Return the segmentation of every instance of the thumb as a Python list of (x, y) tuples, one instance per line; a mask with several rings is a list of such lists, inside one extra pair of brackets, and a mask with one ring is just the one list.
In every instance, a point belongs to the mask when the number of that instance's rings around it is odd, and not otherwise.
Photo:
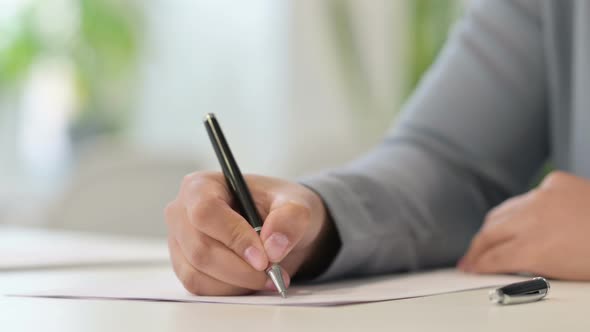
[(263, 242), (266, 253), (270, 261), (274, 263), (279, 262), (301, 241), (310, 222), (311, 212), (310, 208), (297, 202), (292, 201), (288, 201), (272, 209), (265, 220), (260, 236)]

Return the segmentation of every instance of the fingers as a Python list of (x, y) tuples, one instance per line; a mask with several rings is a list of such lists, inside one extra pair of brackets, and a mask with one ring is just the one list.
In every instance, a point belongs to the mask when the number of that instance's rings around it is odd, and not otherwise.
[(265, 272), (257, 271), (237, 255), (219, 242), (200, 232), (187, 223), (180, 223), (175, 226), (174, 232), (182, 253), (189, 264), (196, 270), (222, 282), (244, 288), (255, 290), (263, 289), (267, 280)]
[(477, 258), (475, 260), (472, 264), (469, 271), (477, 273), (507, 273), (524, 272), (523, 270), (522, 261), (519, 260), (519, 248), (514, 241), (507, 241), (492, 248), (485, 252)]
[(528, 203), (529, 195), (525, 194), (524, 195), (513, 197), (505, 201), (501, 204), (489, 211), (487, 215), (484, 223), (484, 227), (490, 224), (508, 219), (508, 217), (516, 213), (521, 210), (523, 206), (524, 206)]
[(518, 220), (524, 218), (521, 213), (531, 200), (531, 192), (509, 199), (503, 203), (490, 211), (487, 215), (483, 226), (473, 239), (467, 252), (459, 262), (458, 267), (463, 270), (470, 270), (473, 266), (474, 262), (484, 253), (494, 247), (515, 237), (524, 220)]
[(206, 195), (207, 197), (216, 198), (229, 202), (231, 200), (231, 196), (227, 189), (224, 177), (221, 173), (211, 173), (197, 172), (185, 176), (181, 186), (180, 195), (180, 199), (185, 202), (189, 202), (197, 196)]
[(173, 237), (169, 237), (169, 247), (174, 270), (177, 276), (187, 290), (195, 295), (206, 296), (218, 296), (241, 295), (250, 294), (252, 290), (238, 287), (219, 281), (197, 270), (186, 260), (178, 243)]
[(229, 201), (226, 187), (218, 182), (213, 180), (207, 181), (199, 178), (190, 183), (185, 185), (183, 189), (183, 200), (189, 222), (200, 232), (220, 242), (246, 261), (256, 270), (263, 271), (268, 265), (268, 259), (258, 235), (243, 217), (232, 209), (228, 203)]
[(495, 222), (495, 223), (483, 228), (474, 238), (466, 254), (461, 260), (459, 264), (459, 268), (468, 271), (472, 268), (474, 263), (479, 259), (481, 255), (492, 248), (497, 246), (504, 242), (506, 242), (513, 238), (515, 233), (515, 223), (507, 222), (508, 223), (500, 222)]
[(268, 257), (271, 262), (280, 262), (293, 248), (303, 237), (310, 221), (310, 209), (302, 204), (291, 202), (286, 202), (277, 207), (272, 209), (265, 221), (263, 227), (260, 237), (264, 243), (264, 248)]
[[(266, 237), (261, 237), (240, 214), (232, 209), (232, 199), (222, 174), (218, 173), (196, 173), (185, 177), (179, 195), (166, 209), (166, 218), (170, 235), (170, 249), (175, 271), (185, 287), (193, 293), (200, 295), (235, 295), (263, 289), (273, 290), (274, 286), (263, 271), (270, 265), (265, 248), (270, 248), (276, 262), (280, 261), (301, 239), (309, 222), (310, 211), (301, 204), (295, 204), (290, 201), (280, 205), (274, 198), (270, 204), (268, 192), (272, 192), (271, 188), (262, 188), (262, 192), (257, 195), (257, 204), (261, 204), (265, 218)], [(289, 270), (283, 270), (284, 282), (288, 286), (290, 282), (290, 275), (296, 271), (295, 265)], [(291, 195), (298, 197), (298, 191), (287, 188), (283, 194), (287, 197)], [(276, 186), (283, 185), (277, 181)], [(266, 246), (262, 240), (266, 240)]]

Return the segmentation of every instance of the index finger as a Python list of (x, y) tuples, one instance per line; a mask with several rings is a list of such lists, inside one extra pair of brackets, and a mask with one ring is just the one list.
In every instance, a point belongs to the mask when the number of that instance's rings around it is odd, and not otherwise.
[(230, 196), (226, 184), (215, 179), (198, 177), (188, 182), (183, 190), (183, 201), (189, 221), (196, 229), (223, 244), (249, 263), (252, 267), (259, 271), (264, 270), (268, 265), (268, 260), (261, 241), (257, 233), (242, 216), (230, 207)]
[(218, 172), (195, 172), (184, 177), (180, 191), (181, 201), (185, 202), (185, 205), (197, 196), (214, 197), (222, 200), (230, 204), (232, 198), (228, 188), (223, 174)]
[(498, 222), (483, 228), (479, 231), (473, 239), (469, 248), (459, 264), (459, 268), (465, 270), (469, 271), (480, 256), (492, 248), (514, 237), (513, 227), (510, 227), (509, 222)]

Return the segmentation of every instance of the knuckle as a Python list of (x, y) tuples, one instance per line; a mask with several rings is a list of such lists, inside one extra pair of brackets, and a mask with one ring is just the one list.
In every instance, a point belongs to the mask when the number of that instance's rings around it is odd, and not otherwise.
[(178, 279), (187, 291), (198, 296), (200, 292), (200, 282), (198, 273), (194, 269), (190, 268), (182, 263), (176, 259), (173, 259), (173, 269)]
[(282, 233), (294, 235), (306, 229), (311, 220), (311, 209), (307, 206), (296, 203), (287, 203), (289, 204), (279, 210), (274, 217), (274, 224), (273, 228), (280, 228)]
[(540, 210), (544, 210), (548, 203), (549, 203), (553, 200), (555, 192), (553, 187), (547, 187), (545, 188), (541, 188), (533, 189), (529, 194), (529, 201), (530, 205), (535, 207), (535, 208), (527, 210), (527, 213), (532, 216), (536, 216)]
[(247, 247), (249, 230), (245, 230), (243, 226), (239, 223), (235, 223), (232, 227), (227, 245), (227, 247), (235, 251), (236, 252), (240, 252)]
[(198, 179), (198, 173), (191, 173), (186, 175), (185, 175), (181, 183), (181, 190), (182, 190), (192, 183), (196, 180)]
[(547, 175), (543, 180), (542, 183), (542, 187), (553, 187), (562, 183), (569, 178), (569, 176), (566, 172), (560, 171), (553, 171)]
[(174, 219), (177, 207), (176, 201), (174, 201), (167, 204), (164, 210), (165, 221), (168, 223), (171, 223)]
[(206, 184), (206, 179), (205, 179), (198, 175), (193, 175), (191, 178), (184, 183), (184, 189), (187, 194), (200, 194), (203, 190), (202, 191), (203, 188)]
[(195, 267), (201, 269), (205, 267), (209, 264), (211, 260), (209, 248), (206, 244), (201, 241), (195, 245), (195, 247), (190, 254), (190, 263)]
[(211, 182), (209, 175), (203, 172), (196, 172), (189, 174), (184, 177), (182, 183), (181, 190), (184, 194), (197, 193), (203, 191), (207, 184)]
[(532, 189), (524, 195), (525, 199), (529, 202), (533, 201), (538, 200), (539, 196), (541, 196), (545, 193), (550, 190), (549, 188), (542, 185), (540, 186)]
[(475, 236), (473, 241), (474, 247), (478, 248), (481, 247), (485, 246), (490, 240), (490, 237), (489, 232), (485, 231), (481, 231)]
[(296, 217), (292, 220), (296, 220), (298, 224), (296, 227), (292, 227), (294, 232), (298, 233), (291, 234), (295, 237), (289, 240), (294, 240), (300, 236), (304, 236), (303, 235), (311, 223), (311, 219), (312, 215), (310, 207), (304, 206), (299, 205), (295, 207), (295, 213)]
[(551, 182), (551, 180), (547, 181), (548, 180), (543, 180), (543, 182), (538, 186), (533, 188), (523, 195), (524, 196), (526, 200), (533, 200), (544, 193), (548, 192), (554, 189), (554, 185), (551, 184), (547, 185), (547, 183)]
[(183, 181), (185, 183), (189, 183), (198, 182), (196, 183), (212, 182), (212, 181), (216, 182), (221, 179), (223, 179), (222, 174), (219, 172), (203, 171), (197, 171), (191, 173), (184, 176)]
[(205, 176), (204, 172), (200, 171), (196, 171), (188, 174), (184, 176), (183, 181), (189, 183), (195, 180), (205, 177)]
[(292, 206), (292, 210), (293, 214), (299, 218), (300, 220), (307, 221), (311, 218), (311, 210), (309, 207), (297, 204), (293, 204)]
[(180, 277), (181, 281), (184, 286), (186, 290), (195, 295), (202, 295), (201, 288), (201, 284), (199, 276), (189, 272), (184, 274)]
[(496, 207), (487, 212), (484, 218), (483, 225), (484, 226), (489, 225), (493, 219), (495, 219), (499, 212), (498, 211), (498, 207)]
[(191, 206), (190, 210), (190, 214), (191, 222), (198, 227), (201, 227), (206, 225), (213, 219), (216, 212), (216, 208), (218, 204), (217, 199), (204, 197), (199, 199)]

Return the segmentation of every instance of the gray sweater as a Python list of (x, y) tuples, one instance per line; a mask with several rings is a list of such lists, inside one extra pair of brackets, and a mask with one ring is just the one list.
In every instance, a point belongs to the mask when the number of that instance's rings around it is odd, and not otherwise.
[(339, 253), (320, 279), (396, 272), (452, 265), (465, 252), (471, 238), (480, 226), (487, 211), (509, 197), (526, 191), (546, 161), (551, 161), (556, 168), (590, 178), (590, 1), (580, 0), (474, 0), (468, 12), (457, 25), (435, 64), (424, 77), (394, 126), (381, 144), (364, 156), (348, 165), (301, 181), (321, 195), (332, 216), (342, 243)]

